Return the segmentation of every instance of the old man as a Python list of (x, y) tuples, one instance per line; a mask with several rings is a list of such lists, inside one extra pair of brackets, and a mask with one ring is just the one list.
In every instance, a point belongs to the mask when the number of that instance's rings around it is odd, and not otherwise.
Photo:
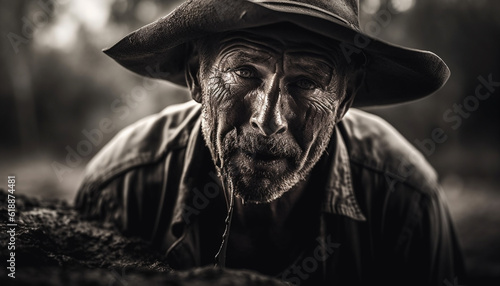
[(193, 100), (184, 104), (168, 107), (163, 112), (146, 118), (121, 131), (89, 164), (75, 204), (85, 215), (114, 223), (126, 234), (142, 236), (163, 252), (173, 269), (186, 269), (214, 264), (221, 267), (252, 270), (299, 285), (441, 285), (463, 275), (462, 259), (450, 217), (435, 173), (422, 156), (389, 125), (376, 116), (351, 108), (399, 103), (424, 97), (439, 89), (449, 77), (449, 69), (434, 53), (395, 46), (367, 36), (359, 30), (357, 0), (299, 0), (293, 1), (193, 0), (186, 2), (168, 15), (130, 34), (105, 52), (123, 66), (142, 75), (163, 79), (188, 87)]

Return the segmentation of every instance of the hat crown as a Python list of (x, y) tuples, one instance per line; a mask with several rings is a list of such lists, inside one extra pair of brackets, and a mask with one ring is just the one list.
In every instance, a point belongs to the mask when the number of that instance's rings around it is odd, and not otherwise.
[(311, 14), (311, 9), (316, 12), (339, 18), (349, 25), (359, 29), (359, 0), (249, 0), (252, 2), (271, 5), (274, 6), (294, 6), (305, 14)]

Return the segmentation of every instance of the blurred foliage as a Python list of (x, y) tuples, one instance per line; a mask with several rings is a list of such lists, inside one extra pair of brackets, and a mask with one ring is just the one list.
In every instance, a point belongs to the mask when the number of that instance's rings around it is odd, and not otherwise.
[[(83, 139), (81, 131), (97, 128), (100, 119), (111, 115), (111, 103), (115, 100), (130, 94), (135, 87), (143, 85), (143, 79), (121, 68), (101, 53), (101, 49), (114, 43), (127, 33), (151, 21), (172, 9), (180, 1), (90, 0), (20, 0), (0, 2), (2, 36), (2, 50), (0, 58), (0, 74), (2, 82), (0, 86), (0, 112), (5, 119), (0, 122), (4, 134), (10, 134), (0, 141), (2, 153), (14, 154), (34, 151), (52, 154), (57, 157), (64, 156), (66, 146), (73, 146)], [(185, 92), (166, 83), (160, 83), (159, 87), (151, 91), (147, 98), (135, 106), (128, 117), (116, 121), (118, 130), (141, 117), (159, 111), (161, 107), (187, 99)], [(93, 153), (104, 144), (100, 144)], [(109, 140), (111, 133), (104, 140)]]

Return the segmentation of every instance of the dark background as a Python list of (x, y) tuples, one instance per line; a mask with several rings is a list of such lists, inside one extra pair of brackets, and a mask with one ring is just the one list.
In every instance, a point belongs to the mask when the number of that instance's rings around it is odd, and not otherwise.
[[(166, 0), (0, 0), (1, 51), (0, 56), (0, 171), (5, 189), (8, 175), (16, 175), (18, 192), (46, 198), (56, 198), (72, 201), (82, 176), (86, 162), (121, 128), (145, 116), (159, 111), (168, 105), (188, 100), (189, 96), (185, 90), (165, 82), (147, 81), (119, 66), (102, 53), (101, 49), (111, 45), (128, 33), (166, 14), (182, 1)], [(446, 86), (432, 96), (417, 102), (397, 106), (368, 110), (383, 117), (396, 127), (406, 138), (422, 151), (438, 172), (462, 243), (472, 284), (489, 286), (493, 278), (500, 280), (500, 151), (500, 98), (500, 87), (493, 91), (491, 96), (470, 108), (480, 76), (500, 82), (500, 1), (490, 0), (361, 0), (361, 27), (370, 34), (396, 44), (433, 51), (445, 60), (453, 73)], [(115, 129), (105, 134), (100, 126), (104, 118), (108, 118)], [(469, 104), (469, 110), (457, 115), (453, 110), (455, 105)], [(90, 142), (85, 133), (98, 131), (103, 135)], [(432, 140), (433, 131), (440, 127), (444, 137)], [(446, 120), (446, 114), (457, 116), (461, 122)], [(77, 157), (73, 156), (79, 148), (89, 154)]]

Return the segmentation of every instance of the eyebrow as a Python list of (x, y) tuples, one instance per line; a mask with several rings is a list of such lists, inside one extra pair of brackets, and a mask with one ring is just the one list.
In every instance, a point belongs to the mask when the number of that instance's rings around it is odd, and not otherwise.
[(317, 76), (321, 76), (330, 75), (334, 71), (335, 63), (330, 60), (324, 60), (322, 55), (317, 55), (314, 53), (307, 53), (302, 56), (303, 52), (296, 51), (298, 52), (286, 52), (287, 55), (296, 53), (300, 55), (299, 59), (292, 58), (287, 60), (287, 63), (292, 63), (292, 68), (297, 68), (309, 74)]
[(338, 65), (338, 60), (335, 54), (319, 51), (314, 51), (313, 52), (311, 48), (310, 51), (304, 51), (307, 49), (302, 49), (300, 50), (289, 50), (284, 54), (289, 55), (298, 55), (300, 59), (305, 59), (306, 62), (316, 63), (325, 68), (333, 69)]
[(325, 69), (316, 67), (318, 66), (310, 65), (306, 64), (306, 65), (297, 64), (293, 66), (295, 67), (293, 68), (297, 68), (305, 72), (306, 73), (317, 77), (321, 77), (328, 76), (330, 75), (332, 71), (331, 69)]

